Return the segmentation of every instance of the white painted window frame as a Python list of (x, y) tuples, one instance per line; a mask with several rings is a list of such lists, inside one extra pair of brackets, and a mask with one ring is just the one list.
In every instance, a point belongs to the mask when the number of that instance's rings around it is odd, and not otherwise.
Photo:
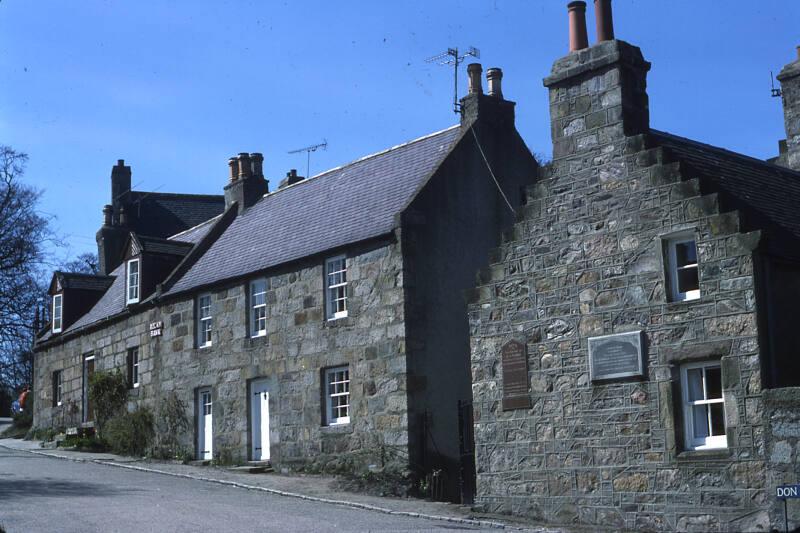
[(52, 301), (52, 333), (58, 333), (62, 332), (63, 326), (63, 294), (54, 294)]
[(325, 262), (326, 314), (327, 320), (334, 320), (346, 317), (348, 316), (347, 305), (347, 263), (345, 255), (339, 255), (334, 257), (328, 258)]
[[(667, 273), (669, 280), (671, 301), (690, 301), (699, 299), (701, 295), (699, 287), (699, 257), (697, 257), (697, 262), (684, 265), (678, 265), (677, 252), (677, 245), (692, 242), (695, 246), (695, 255), (697, 256), (697, 244), (695, 236), (693, 233), (684, 232), (679, 234), (673, 235), (666, 237), (667, 251)], [(680, 270), (696, 269), (698, 274), (698, 289), (680, 293), (678, 275)]]
[(63, 370), (59, 370), (53, 373), (56, 377), (57, 381), (54, 388), (56, 397), (55, 402), (56, 406), (62, 406), (63, 381)]
[[(198, 349), (212, 346), (213, 317), (212, 308), (212, 297), (211, 293), (202, 293), (197, 298), (197, 318), (196, 322), (197, 334), (196, 333)], [(208, 306), (203, 305), (203, 301), (207, 298)], [(207, 309), (207, 314), (204, 314), (204, 309)]]
[[(261, 278), (250, 281), (248, 290), (250, 307), (249, 306), (250, 324), (250, 336), (253, 338), (265, 336), (267, 332), (267, 306), (266, 302), (267, 286), (267, 282), (266, 278)], [(263, 291), (256, 292), (256, 288), (258, 284), (263, 284)], [(261, 296), (259, 304), (256, 296), (258, 295)]]
[(349, 366), (345, 365), (325, 369), (324, 374), (325, 397), (326, 403), (326, 415), (325, 419), (326, 425), (331, 426), (341, 425), (350, 423), (350, 414), (351, 410), (350, 399), (350, 383)]
[[(126, 271), (126, 304), (138, 303), (140, 300), (140, 289), (141, 267), (140, 259), (132, 259), (127, 262)], [(132, 272), (132, 267), (135, 263), (136, 271)]]
[(135, 347), (129, 349), (131, 356), (131, 380), (133, 388), (137, 388), (140, 386), (139, 375), (139, 347)]
[[(723, 425), (725, 422), (724, 391), (721, 398), (707, 399), (707, 391), (706, 370), (712, 368), (719, 368), (721, 381), (721, 364), (719, 360), (683, 364), (680, 369), (685, 441), (686, 449), (692, 450), (722, 449), (727, 448), (727, 434), (717, 435), (711, 435), (707, 437), (694, 437), (694, 415), (693, 406), (700, 405), (722, 404), (723, 410)], [(690, 401), (689, 396), (690, 388), (689, 384), (688, 371), (697, 368), (703, 369), (702, 376), (703, 400)], [(707, 410), (709, 434), (712, 430), (712, 424), (710, 418), (710, 409)], [(722, 382), (719, 388), (722, 392)]]

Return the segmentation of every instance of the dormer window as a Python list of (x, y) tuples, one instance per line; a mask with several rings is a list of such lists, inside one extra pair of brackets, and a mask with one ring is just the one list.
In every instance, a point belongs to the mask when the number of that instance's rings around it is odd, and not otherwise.
[(140, 292), (140, 264), (139, 259), (133, 259), (128, 261), (127, 268), (127, 280), (126, 303), (130, 304), (139, 302)]
[(63, 295), (61, 294), (57, 294), (53, 296), (52, 309), (52, 333), (58, 333), (62, 331), (62, 321)]

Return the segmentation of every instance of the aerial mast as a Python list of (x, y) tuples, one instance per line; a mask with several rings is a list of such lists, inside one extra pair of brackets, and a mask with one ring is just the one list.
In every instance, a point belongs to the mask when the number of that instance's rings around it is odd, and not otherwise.
[(431, 63), (437, 63), (440, 65), (453, 65), (454, 81), (453, 112), (457, 114), (461, 113), (461, 106), (458, 100), (458, 68), (465, 58), (470, 57), (480, 58), (480, 51), (471, 45), (464, 54), (459, 54), (458, 48), (448, 48), (447, 51), (427, 59), (426, 62)]

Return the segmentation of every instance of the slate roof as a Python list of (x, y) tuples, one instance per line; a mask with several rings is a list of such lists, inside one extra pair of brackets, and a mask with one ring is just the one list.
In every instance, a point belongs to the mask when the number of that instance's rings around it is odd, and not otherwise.
[[(243, 275), (348, 244), (387, 234), (396, 227), (396, 218), (450, 152), (462, 132), (457, 125), (447, 129), (363, 158), (268, 194), (237, 218), (188, 271), (164, 294), (172, 294), (205, 284)], [(96, 323), (126, 311), (124, 264), (116, 268), (107, 279), (114, 281), (92, 309), (61, 333), (61, 335)], [(168, 240), (137, 236), (145, 247), (158, 245), (187, 251), (190, 247), (181, 243), (198, 244), (222, 216), (214, 212), (208, 219), (184, 231), (170, 236)], [(37, 340), (42, 343), (54, 336), (48, 331)]]
[(252, 273), (349, 244), (390, 233), (396, 226), (396, 218), (449, 153), (462, 131), (457, 125), (447, 129), (361, 159), (268, 194), (237, 218), (196, 263), (164, 293), (169, 295)]
[(800, 217), (797, 210), (800, 205), (800, 172), (713, 146), (656, 130), (651, 130), (651, 137), (658, 145), (666, 148), (699, 175), (703, 192), (718, 192), (723, 208), (736, 209), (741, 212), (744, 231), (762, 229), (772, 234), (767, 244), (775, 250), (797, 248), (797, 242), (800, 238)]
[(149, 253), (164, 254), (181, 256), (185, 256), (193, 248), (193, 243), (189, 242), (183, 242), (178, 240), (162, 239), (153, 237), (136, 235), (137, 240), (142, 246), (142, 251)]
[(202, 223), (222, 213), (225, 206), (224, 195), (203, 195), (131, 191), (126, 199), (127, 209), (131, 210), (132, 224), (134, 230), (137, 234), (165, 238)]

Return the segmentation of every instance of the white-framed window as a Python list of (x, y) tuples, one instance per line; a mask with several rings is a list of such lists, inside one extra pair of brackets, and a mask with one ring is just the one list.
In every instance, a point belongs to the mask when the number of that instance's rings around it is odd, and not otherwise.
[(54, 407), (62, 405), (62, 395), (63, 379), (62, 372), (64, 372), (60, 370), (58, 371), (54, 371), (52, 375), (53, 395), (53, 405)]
[(679, 236), (672, 237), (667, 240), (667, 270), (670, 292), (670, 300), (675, 301), (686, 301), (700, 298), (699, 277), (699, 268), (697, 254), (696, 242), (693, 235), (684, 234)]
[(140, 294), (140, 264), (139, 259), (133, 259), (128, 261), (127, 266), (127, 280), (126, 303), (129, 304), (139, 302)]
[(327, 259), (325, 263), (326, 313), (326, 318), (330, 320), (347, 317), (347, 280), (346, 259), (344, 255)]
[(137, 388), (140, 386), (139, 375), (139, 347), (133, 347), (128, 350), (128, 360), (129, 378), (130, 388)]
[(350, 391), (349, 366), (342, 366), (325, 369), (324, 374), (325, 397), (326, 405), (325, 421), (326, 425), (333, 425), (346, 424), (350, 422)]
[(727, 447), (727, 441), (725, 431), (724, 408), (724, 396), (722, 391), (721, 368), (720, 361), (685, 364), (681, 368), (681, 382), (685, 438), (686, 448), (691, 450), (721, 448)]
[(63, 315), (63, 294), (57, 294), (53, 296), (52, 307), (52, 333), (58, 333), (62, 331)]
[(199, 296), (197, 302), (197, 343), (198, 347), (206, 347), (211, 345), (212, 341), (212, 317), (211, 302), (212, 300), (210, 292)]
[(267, 325), (267, 310), (266, 301), (267, 283), (266, 279), (260, 279), (250, 282), (249, 296), (250, 300), (250, 333), (251, 337), (257, 337), (266, 335)]

